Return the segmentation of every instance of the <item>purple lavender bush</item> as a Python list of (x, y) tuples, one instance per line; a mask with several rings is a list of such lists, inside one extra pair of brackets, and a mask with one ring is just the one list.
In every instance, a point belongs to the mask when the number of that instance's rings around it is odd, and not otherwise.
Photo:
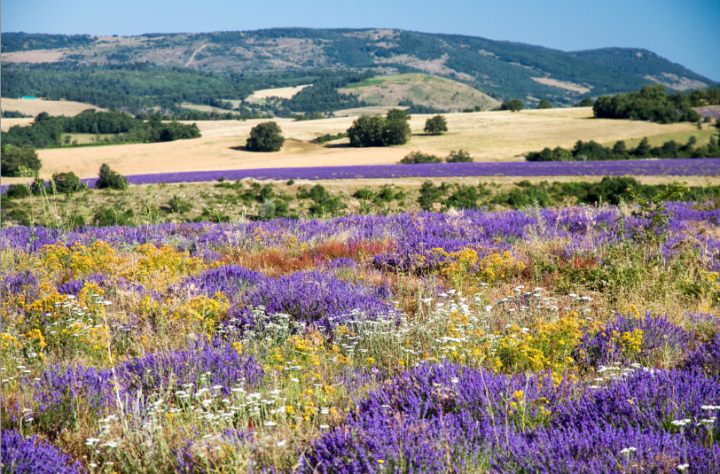
[(72, 461), (70, 457), (48, 442), (33, 436), (29, 438), (25, 438), (15, 431), (3, 431), (0, 437), (0, 457), (3, 473), (24, 474), (78, 474), (87, 472), (78, 461)]
[(642, 317), (638, 315), (629, 315), (618, 313), (616, 319), (600, 331), (594, 334), (585, 334), (576, 350), (577, 357), (586, 367), (595, 369), (601, 366), (608, 366), (615, 363), (621, 363), (628, 364), (633, 362), (656, 363), (658, 359), (667, 356), (679, 360), (690, 340), (689, 335), (680, 327), (672, 323), (664, 317), (647, 313)]

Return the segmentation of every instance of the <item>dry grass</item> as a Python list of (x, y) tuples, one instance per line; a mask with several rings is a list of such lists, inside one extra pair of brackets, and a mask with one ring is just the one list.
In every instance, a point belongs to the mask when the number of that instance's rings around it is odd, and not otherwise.
[(3, 63), (11, 62), (12, 63), (42, 63), (57, 62), (62, 59), (67, 50), (34, 50), (30, 51), (21, 51), (6, 53), (2, 53), (1, 58)]
[(33, 118), (3, 118), (1, 122), (1, 130), (6, 132), (12, 127), (17, 125), (24, 126), (28, 126), (33, 122)]
[(400, 147), (380, 148), (352, 148), (343, 145), (347, 140), (334, 141), (325, 146), (309, 144), (309, 140), (324, 134), (344, 132), (353, 122), (351, 117), (296, 122), (290, 119), (275, 119), (282, 129), (287, 140), (283, 151), (276, 153), (250, 153), (243, 148), (251, 128), (264, 120), (232, 121), (202, 121), (197, 123), (203, 138), (165, 143), (110, 146), (99, 148), (72, 148), (40, 150), (39, 155), (44, 164), (43, 176), (59, 171), (73, 171), (83, 177), (94, 177), (101, 163), (107, 163), (125, 175), (210, 170), (327, 166), (395, 164), (410, 151), (417, 150), (444, 156), (452, 150), (463, 149), (471, 153), (476, 161), (512, 161), (525, 152), (556, 146), (572, 147), (577, 140), (595, 140), (602, 143), (674, 133), (692, 133), (696, 125), (687, 123), (666, 125), (637, 121), (593, 119), (590, 108), (571, 109), (525, 110), (517, 113), (505, 112), (490, 112), (446, 114), (450, 132), (442, 136), (427, 136), (422, 131), (428, 115), (414, 115), (410, 122), (414, 135), (409, 143)]
[(337, 90), (342, 93), (358, 95), (361, 99), (368, 103), (385, 106), (396, 106), (401, 101), (407, 99), (411, 100), (416, 104), (442, 109), (457, 111), (469, 107), (480, 106), (485, 109), (491, 109), (499, 105), (498, 101), (475, 89), (465, 84), (445, 78), (423, 74), (405, 74), (401, 75), (377, 76), (361, 83)]
[(266, 99), (272, 97), (276, 97), (284, 99), (289, 99), (295, 96), (299, 92), (303, 89), (311, 85), (300, 85), (293, 87), (278, 88), (272, 89), (266, 89), (255, 91), (247, 100), (251, 102), (258, 99)]
[[(40, 99), (28, 100), (5, 98), (1, 98), (2, 110), (13, 111), (17, 111), (27, 115), (37, 116), (40, 112), (46, 112), (51, 115), (56, 116), (62, 115), (69, 116), (75, 116), (87, 109), (106, 110), (96, 106), (89, 104), (71, 101), (53, 101)], [(2, 119), (4, 124), (6, 119)]]
[(574, 83), (561, 81), (547, 77), (540, 78), (538, 77), (531, 77), (532, 80), (541, 84), (566, 90), (583, 94), (590, 92), (589, 88)]

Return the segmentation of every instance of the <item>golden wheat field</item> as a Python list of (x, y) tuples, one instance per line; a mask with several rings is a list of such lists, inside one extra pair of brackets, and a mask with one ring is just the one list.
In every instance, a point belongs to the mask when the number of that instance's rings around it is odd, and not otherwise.
[(352, 125), (353, 117), (296, 122), (291, 119), (276, 119), (287, 141), (282, 151), (275, 153), (256, 153), (245, 151), (244, 145), (252, 127), (264, 120), (232, 121), (206, 121), (196, 122), (202, 133), (202, 138), (165, 143), (120, 145), (97, 147), (46, 149), (37, 151), (43, 163), (42, 175), (47, 176), (60, 171), (73, 171), (82, 177), (95, 177), (101, 163), (107, 163), (119, 172), (125, 175), (187, 171), (295, 167), (394, 164), (409, 152), (416, 150), (445, 157), (451, 150), (463, 149), (470, 152), (475, 161), (516, 161), (524, 153), (548, 147), (572, 147), (577, 140), (594, 140), (603, 143), (669, 134), (692, 135), (695, 130), (702, 139), (706, 133), (697, 131), (694, 124), (683, 123), (666, 125), (636, 121), (593, 119), (590, 107), (542, 110), (526, 110), (519, 112), (488, 112), (445, 114), (450, 132), (440, 136), (424, 135), (423, 128), (428, 115), (414, 115), (410, 122), (414, 137), (404, 146), (384, 148), (350, 148), (345, 138), (322, 145), (316, 145), (308, 142), (321, 135), (343, 132)]
[[(107, 110), (97, 106), (85, 103), (61, 100), (62, 101), (55, 101), (39, 99), (20, 99), (2, 98), (1, 102), (3, 111), (17, 111), (34, 117), (43, 111), (53, 116), (58, 116), (62, 115), (69, 116), (74, 116), (88, 109), (95, 109), (100, 111)], [(5, 130), (4, 125), (7, 119), (3, 119), (3, 130)]]

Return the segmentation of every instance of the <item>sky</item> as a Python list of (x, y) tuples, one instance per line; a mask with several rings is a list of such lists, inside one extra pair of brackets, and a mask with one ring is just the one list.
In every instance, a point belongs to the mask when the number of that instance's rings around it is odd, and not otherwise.
[(720, 0), (500, 0), (491, 2), (475, 0), (366, 0), (349, 2), (345, 0), (127, 0), (119, 1), (97, 0), (4, 0), (1, 4), (0, 28), (5, 32), (110, 35), (137, 35), (147, 33), (183, 33), (251, 30), (278, 27), (343, 28), (395, 28), (431, 33), (459, 34), (538, 45), (565, 51), (572, 51), (605, 47), (625, 47), (644, 48), (720, 83)]

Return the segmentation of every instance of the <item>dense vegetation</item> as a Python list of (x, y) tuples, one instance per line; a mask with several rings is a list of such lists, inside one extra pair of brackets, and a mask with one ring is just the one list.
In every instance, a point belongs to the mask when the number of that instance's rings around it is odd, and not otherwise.
[(280, 151), (284, 143), (284, 138), (282, 135), (282, 131), (276, 122), (264, 122), (257, 125), (251, 129), (250, 136), (247, 140), (246, 144), (248, 151), (263, 152), (275, 152)]
[(444, 116), (440, 115), (435, 116), (427, 119), (425, 124), (424, 131), (432, 135), (442, 135), (442, 133), (448, 131), (447, 122)]
[(175, 122), (163, 123), (159, 114), (153, 114), (148, 122), (113, 109), (107, 112), (98, 112), (92, 109), (83, 112), (74, 117), (53, 117), (44, 112), (37, 116), (32, 126), (14, 126), (7, 132), (2, 132), (2, 142), (19, 147), (28, 145), (37, 148), (57, 147), (69, 144), (61, 141), (62, 134), (70, 133), (113, 134), (113, 139), (108, 141), (121, 142), (150, 143), (172, 141), (180, 139), (195, 138), (201, 136), (196, 124), (188, 125)]
[(1, 177), (8, 177), (29, 176), (37, 173), (41, 167), (41, 162), (35, 150), (30, 145), (25, 145), (21, 147), (17, 147), (7, 143), (3, 137), (2, 142), (1, 161)]
[(351, 146), (358, 147), (380, 147), (405, 144), (410, 139), (411, 131), (408, 122), (410, 115), (399, 109), (393, 109), (388, 112), (386, 117), (378, 116), (370, 116), (364, 115), (355, 120), (347, 132)]
[(539, 152), (530, 152), (526, 154), (527, 161), (594, 161), (623, 160), (647, 158), (713, 158), (720, 157), (720, 146), (717, 138), (713, 136), (707, 145), (697, 145), (696, 137), (690, 137), (685, 144), (680, 144), (673, 140), (669, 140), (659, 147), (651, 147), (647, 138), (642, 140), (637, 147), (629, 149), (622, 140), (615, 143), (612, 148), (603, 146), (592, 140), (588, 142), (578, 141), (572, 150), (557, 147), (554, 149), (546, 148)]
[(689, 95), (680, 93), (666, 94), (666, 86), (659, 84), (643, 86), (640, 91), (636, 91), (625, 94), (617, 94), (613, 97), (605, 96), (599, 97), (593, 106), (594, 115), (599, 118), (646, 120), (662, 123), (689, 122), (697, 122), (702, 117), (692, 110), (692, 103)]
[(466, 163), (473, 162), (473, 160), (469, 153), (466, 152), (461, 149), (457, 151), (452, 150), (447, 157), (443, 159), (435, 155), (423, 153), (419, 151), (412, 152), (405, 156), (398, 164), (417, 164), (440, 163), (444, 161), (448, 163)]
[[(388, 37), (364, 34), (362, 30), (336, 29), (278, 28), (258, 31), (167, 35), (145, 35), (144, 40), (131, 45), (94, 45), (93, 37), (71, 37), (3, 33), (3, 51), (68, 47), (72, 48), (65, 64), (26, 65), (4, 64), (3, 69), (11, 74), (2, 85), (3, 97), (12, 97), (32, 93), (43, 97), (68, 96), (106, 107), (130, 107), (134, 111), (144, 103), (166, 107), (186, 101), (209, 105), (209, 99), (241, 99), (255, 89), (321, 83), (318, 70), (349, 70), (378, 73), (379, 67), (393, 68), (399, 72), (420, 72), (404, 63), (407, 56), (424, 61), (446, 58), (444, 65), (451, 70), (446, 76), (471, 84), (497, 98), (524, 97), (528, 95), (560, 105), (569, 105), (582, 98), (581, 94), (538, 83), (531, 78), (544, 73), (558, 80), (591, 86), (593, 95), (632, 91), (652, 82), (644, 76), (658, 76), (665, 72), (710, 85), (710, 80), (647, 52), (638, 57), (636, 49), (598, 50), (568, 53), (535, 46), (459, 35), (440, 35), (396, 30)], [(314, 46), (314, 51), (297, 54), (277, 46), (283, 39), (302, 40)], [(181, 68), (200, 43), (208, 46), (194, 57), (206, 71), (219, 71), (214, 73)], [(329, 105), (339, 99), (325, 87), (312, 92)], [(145, 62), (156, 59), (158, 52), (164, 60), (179, 67), (157, 68)], [(150, 74), (122, 73), (139, 62), (144, 64)], [(195, 87), (198, 77), (208, 81), (207, 93)], [(52, 80), (45, 82), (37, 73), (42, 69), (52, 76)], [(257, 71), (287, 68), (284, 72), (261, 73)], [(237, 53), (239, 47), (251, 53), (250, 57)], [(178, 56), (174, 52), (180, 49), (186, 52)], [(134, 90), (129, 93), (123, 89), (127, 86)]]
[(16, 111), (11, 111), (3, 110), (2, 113), (2, 118), (31, 118), (31, 116), (23, 114), (23, 113)]
[(505, 101), (500, 105), (499, 110), (508, 110), (512, 112), (516, 112), (524, 109), (525, 105), (523, 101), (519, 99), (511, 99), (506, 101)]
[(347, 86), (349, 83), (361, 82), (373, 76), (372, 72), (356, 73), (338, 71), (334, 76), (321, 79), (309, 87), (303, 89), (290, 99), (283, 100), (282, 105), (284, 108), (295, 111), (302, 111), (307, 113), (320, 112), (330, 112), (344, 109), (362, 107), (366, 105), (353, 94), (341, 94), (335, 89)]

